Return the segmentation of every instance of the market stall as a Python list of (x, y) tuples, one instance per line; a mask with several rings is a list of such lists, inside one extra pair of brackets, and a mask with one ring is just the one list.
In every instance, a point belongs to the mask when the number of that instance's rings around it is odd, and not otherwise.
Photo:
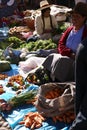
[[(0, 117), (2, 124), (0, 124), (0, 129), (2, 130), (3, 127), (8, 129), (17, 130), (29, 130), (32, 126), (32, 129), (45, 130), (51, 129), (54, 130), (68, 130), (71, 124), (74, 119), (74, 110), (70, 110), (73, 109), (73, 105), (71, 106), (69, 113), (67, 112), (62, 114), (64, 115), (57, 117), (54, 116), (54, 118), (49, 116), (47, 117), (42, 116), (39, 112), (39, 110), (34, 103), (38, 100), (37, 99), (36, 97), (34, 101), (28, 99), (28, 102), (26, 103), (25, 99), (21, 101), (21, 100), (17, 97), (20, 93), (23, 98), (26, 93), (30, 94), (34, 91), (37, 96), (41, 84), (38, 84), (36, 78), (35, 80), (35, 75), (33, 75), (33, 80), (29, 80), (29, 76), (27, 81), (26, 82), (25, 76), (20, 74), (18, 64), (20, 60), (24, 60), (25, 57), (21, 57), (24, 59), (20, 59), (18, 56), (23, 52), (23, 54), (25, 50), (23, 51), (22, 48), (26, 47), (29, 51), (28, 53), (31, 51), (35, 51), (39, 49), (55, 49), (58, 45), (51, 40), (52, 39), (44, 41), (40, 40), (35, 42), (26, 42), (26, 38), (27, 36), (22, 35), (24, 34), (28, 35), (29, 36), (27, 37), (32, 36), (34, 29), (34, 19), (37, 13), (41, 13), (39, 11), (35, 10), (25, 10), (27, 11), (23, 11), (20, 15), (18, 14), (14, 15), (4, 18), (1, 19), (1, 27), (0, 31), (3, 36), (3, 39), (1, 39), (0, 44), (0, 54), (1, 60), (9, 60), (10, 62), (9, 66), (10, 65), (9, 69), (8, 69), (1, 67), (4, 69), (3, 72), (1, 68), (0, 73), (0, 86), (1, 84), (0, 91)], [(54, 13), (58, 22), (59, 28), (58, 27), (59, 38), (61, 34), (70, 24), (69, 22), (65, 22), (67, 18), (66, 12), (69, 10), (67, 7), (58, 6), (53, 5), (52, 9), (52, 13)], [(39, 125), (38, 122), (35, 123), (31, 121), (31, 123), (29, 126), (29, 121), (27, 126), (25, 122), (24, 123), (24, 118), (28, 113), (37, 115), (36, 117), (35, 115), (35, 122), (40, 116), (40, 120)], [(7, 28), (2, 27), (2, 23), (6, 23), (6, 27), (10, 28), (8, 29), (10, 30), (6, 30), (2, 30)], [(44, 81), (48, 83), (48, 87), (49, 85), (48, 77), (46, 80), (46, 74), (45, 74), (41, 77), (45, 76)], [(16, 105), (13, 101), (16, 99), (20, 100), (16, 100)], [(73, 86), (74, 89), (74, 85), (73, 83), (69, 84)], [(7, 33), (6, 37), (3, 33)], [(27, 55), (27, 51), (26, 50), (25, 55), (26, 56)], [(37, 129), (35, 124), (37, 124), (38, 124)], [(32, 100), (34, 96), (33, 94), (32, 98)], [(31, 120), (30, 117), (28, 118)], [(39, 73), (42, 74), (44, 73)]]
[[(8, 82), (11, 77), (10, 78), (11, 74), (13, 76), (15, 75), (13, 74), (18, 75), (18, 68), (15, 64), (11, 65), (12, 69), (11, 70), (6, 72), (6, 73), (3, 73), (7, 75), (8, 74), (9, 77), (4, 78), (4, 80), (0, 80), (0, 82), (2, 85), (5, 92), (2, 92), (4, 93), (0, 95), (0, 106), (1, 110), (0, 113), (5, 120), (6, 118), (6, 120), (11, 128), (13, 130), (26, 130), (30, 129), (31, 125), (30, 125), (28, 129), (27, 126), (24, 124), (19, 122), (22, 122), (24, 117), (25, 117), (25, 115), (32, 112), (33, 113), (38, 112), (38, 109), (35, 107), (36, 106), (31, 103), (33, 102), (29, 102), (29, 96), (27, 102), (29, 103), (24, 103), (21, 105), (20, 103), (22, 99), (20, 100), (16, 100), (17, 97), (14, 98), (14, 96), (17, 96), (17, 91), (14, 91), (18, 89), (17, 88), (15, 89), (12, 88), (12, 85), (11, 87), (7, 87)], [(67, 113), (67, 116), (64, 119), (62, 116), (61, 120), (54, 120), (50, 117), (45, 117), (43, 121), (42, 119), (42, 123), (41, 125), (38, 129), (42, 130), (44, 129), (48, 130), (49, 129), (58, 130), (62, 129), (63, 130), (68, 130), (68, 129), (70, 126), (72, 122), (73, 117), (71, 120), (70, 117), (72, 113), (72, 111), (69, 116), (68, 115), (70, 113)], [(32, 84), (26, 84), (27, 88), (23, 89), (22, 94), (23, 96), (23, 93), (27, 93), (28, 91), (28, 95), (31, 91), (37, 92), (35, 91), (38, 91), (39, 87), (38, 85)], [(7, 102), (8, 101), (17, 101), (18, 103), (15, 102), (15, 104), (16, 106), (12, 108), (11, 107), (5, 108), (5, 106), (2, 106), (1, 108), (2, 103), (1, 99), (3, 99)], [(10, 86), (10, 82), (8, 86)], [(68, 117), (68, 120), (66, 120), (67, 118)], [(69, 83), (65, 84), (68, 85), (68, 84)], [(74, 85), (73, 82), (72, 85)], [(3, 126), (3, 125), (4, 124), (0, 125)], [(0, 130), (2, 128), (1, 126)], [(16, 81), (15, 83), (17, 84)], [(21, 76), (20, 77), (21, 79)], [(35, 130), (35, 127), (34, 128)]]

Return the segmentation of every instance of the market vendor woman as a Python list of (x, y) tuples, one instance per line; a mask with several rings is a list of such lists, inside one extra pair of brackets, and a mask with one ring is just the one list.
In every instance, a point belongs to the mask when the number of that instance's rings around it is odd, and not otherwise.
[(38, 35), (40, 39), (46, 39), (53, 38), (53, 36), (56, 35), (52, 33), (54, 32), (55, 34), (55, 30), (56, 30), (58, 26), (55, 16), (50, 14), (51, 10), (50, 6), (51, 7), (51, 5), (49, 5), (49, 3), (45, 0), (44, 0), (40, 2), (40, 9), (37, 9), (41, 11), (41, 13), (35, 17), (35, 31), (37, 35)]
[(57, 78), (57, 80), (64, 82), (64, 81), (69, 80), (73, 80), (74, 76), (73, 78), (74, 68), (74, 62), (78, 46), (81, 42), (81, 41), (87, 37), (87, 28), (86, 24), (87, 14), (87, 4), (83, 3), (84, 2), (79, 2), (74, 8), (73, 10), (69, 12), (71, 16), (72, 22), (72, 26), (71, 26), (68, 28), (67, 29), (63, 34), (60, 39), (58, 43), (58, 53), (60, 54), (52, 54), (47, 57), (43, 64), (45, 68), (49, 70), (51, 72), (51, 76), (53, 80)]
[[(45, 59), (42, 65), (46, 69), (50, 72), (50, 75), (52, 79), (52, 81), (58, 81), (63, 82), (70, 81), (74, 81), (74, 68), (75, 58), (78, 46), (81, 42), (83, 40), (87, 37), (87, 28), (86, 23), (87, 15), (86, 11), (87, 13), (87, 5), (85, 3), (81, 2), (79, 2), (74, 8), (73, 10), (69, 12), (72, 20), (72, 25), (66, 29), (66, 30), (61, 37), (58, 43), (58, 48), (56, 53), (54, 52), (52, 52), (48, 51), (50, 52), (48, 56)], [(43, 54), (44, 51), (44, 55), (46, 54), (47, 50), (43, 51), (42, 50), (41, 57)], [(28, 60), (29, 62), (29, 59)]]
[(17, 7), (16, 2), (16, 0), (0, 0), (0, 18), (7, 17), (13, 15), (13, 14)]

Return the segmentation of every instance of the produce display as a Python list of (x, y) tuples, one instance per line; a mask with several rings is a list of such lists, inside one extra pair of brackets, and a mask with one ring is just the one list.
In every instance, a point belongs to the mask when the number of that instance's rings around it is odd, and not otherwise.
[(28, 83), (33, 83), (39, 85), (50, 82), (51, 81), (49, 73), (45, 68), (41, 67), (34, 72), (36, 73), (31, 73), (27, 76), (26, 81), (30, 82)]
[[(0, 74), (1, 77), (2, 75), (2, 78), (0, 78), (1, 80), (6, 79), (7, 79), (6, 87), (9, 88), (9, 87), (14, 91), (16, 92), (14, 97), (13, 97), (7, 101), (6, 101), (2, 99), (0, 99), (0, 110), (3, 111), (7, 111), (5, 110), (10, 111), (7, 109), (6, 108), (7, 105), (8, 107), (11, 106), (10, 108), (11, 108), (10, 110), (14, 108), (22, 105), (25, 104), (33, 103), (36, 99), (36, 97), (37, 91), (35, 90), (27, 91), (29, 90), (25, 91), (30, 85), (30, 83), (26, 83), (24, 79), (21, 75), (17, 74), (19, 75), (16, 75), (9, 77), (5, 74)], [(5, 87), (2, 85), (0, 85), (0, 94), (4, 93), (5, 92), (3, 88)]]
[(23, 40), (22, 40), (19, 38), (15, 36), (11, 36), (6, 39), (3, 40), (5, 41), (1, 41), (0, 44), (0, 48), (2, 49), (6, 49), (6, 47), (10, 46), (15, 49), (19, 48), (21, 44), (25, 44), (27, 43)]
[[(3, 51), (5, 50), (1, 49), (0, 50), (0, 60), (4, 60)], [(1, 45), (1, 41), (0, 43)]]
[(72, 123), (75, 118), (75, 116), (73, 110), (69, 111), (67, 111), (67, 112), (57, 116), (53, 117), (52, 116), (52, 120), (56, 123), (58, 121), (68, 123)]
[(2, 112), (6, 111), (4, 112), (9, 112), (10, 111), (14, 108), (21, 106), (24, 104), (31, 104), (36, 100), (35, 95), (36, 97), (36, 92), (34, 91), (26, 91), (28, 92), (17, 94), (19, 95), (16, 95), (12, 98), (7, 101), (3, 100), (5, 99), (0, 99), (0, 109)]
[(12, 90), (16, 92), (16, 94), (18, 94), (22, 92), (27, 89), (30, 85), (31, 82), (26, 82), (26, 81), (22, 76), (18, 74), (19, 75), (16, 75), (9, 77), (7, 82), (6, 85), (7, 88), (11, 88)]
[(1, 72), (0, 76), (0, 80), (5, 80), (3, 79), (8, 78), (8, 75), (6, 74), (2, 74)]
[(5, 92), (3, 87), (4, 86), (0, 85), (0, 94), (3, 94)]
[(0, 99), (0, 111), (4, 111), (9, 112), (13, 109), (12, 108), (11, 104), (7, 103), (8, 102), (3, 99)]
[[(8, 104), (10, 104), (14, 109), (15, 107), (21, 106), (21, 105), (26, 104), (27, 102), (29, 103), (30, 102), (30, 103), (32, 103), (32, 101), (34, 101), (34, 99), (37, 99), (35, 97), (37, 93), (36, 91), (27, 91), (27, 92), (21, 93), (13, 97), (13, 98), (11, 98), (10, 100), (8, 100)], [(29, 101), (29, 102), (28, 101)]]
[(25, 32), (29, 32), (30, 31), (28, 27), (26, 26), (17, 26), (19, 27), (15, 26), (14, 27), (9, 29), (9, 34), (12, 35), (13, 35), (17, 33)]
[(35, 51), (41, 49), (45, 49), (45, 50), (49, 49), (53, 49), (57, 48), (57, 44), (55, 43), (50, 39), (48, 40), (38, 40), (35, 42), (30, 42), (26, 44), (22, 44), (21, 43), (20, 48), (24, 48), (24, 47), (28, 49), (30, 51)]
[(42, 122), (46, 120), (45, 119), (42, 115), (37, 112), (31, 112), (27, 113), (24, 117), (23, 121), (19, 122), (19, 124), (23, 125), (28, 128), (30, 128), (30, 130), (34, 130), (36, 128), (37, 129), (41, 127), (42, 126)]
[[(48, 71), (43, 68), (39, 68), (35, 73), (32, 73), (28, 75), (26, 79), (24, 79), (21, 75), (17, 74), (19, 75), (7, 76), (9, 75), (0, 73), (0, 80), (6, 81), (5, 86), (1, 84), (0, 85), (0, 95), (1, 95), (6, 92), (4, 89), (5, 88), (14, 92), (15, 94), (15, 96), (10, 98), (8, 101), (7, 99), (7, 101), (1, 98), (0, 99), (0, 112), (2, 113), (7, 112), (8, 114), (14, 109), (20, 107), (25, 104), (31, 104), (34, 106), (35, 101), (37, 101), (37, 97), (38, 91), (36, 90), (30, 90), (26, 91), (30, 86), (32, 84), (39, 85), (39, 86), (43, 84), (48, 83), (51, 81), (50, 76)], [(11, 18), (7, 19), (3, 19), (10, 23), (9, 26), (10, 27), (9, 32), (9, 37), (0, 42), (0, 60), (4, 61), (5, 60), (6, 60), (3, 54), (4, 50), (9, 47), (8, 46), (15, 50), (22, 50), (22, 48), (26, 48), (29, 52), (33, 52), (42, 49), (47, 50), (52, 49), (56, 49), (58, 45), (58, 43), (55, 43), (51, 40), (53, 39), (45, 40), (40, 40), (27, 42), (21, 35), (22, 32), (29, 32), (30, 30), (29, 26), (31, 25), (29, 23), (28, 26), (21, 26), (21, 20), (18, 20), (18, 21), (13, 18), (14, 19)], [(28, 112), (28, 113), (24, 115), (23, 119), (17, 124), (22, 125), (32, 130), (40, 128), (45, 120), (46, 120), (44, 116), (43, 116), (38, 112)], [(68, 112), (58, 116), (53, 117), (52, 119), (55, 123), (58, 121), (67, 123), (71, 123), (74, 119), (75, 117), (73, 111), (72, 109), (72, 111), (68, 111)], [(45, 96), (48, 99), (52, 99), (56, 98), (63, 93), (63, 91), (55, 89), (54, 90), (47, 92)], [(58, 32), (58, 34), (64, 33), (62, 32), (68, 27), (63, 23), (61, 24), (59, 24), (57, 32)], [(23, 23), (30, 12), (30, 16), (32, 12), (26, 11), (24, 12), (25, 18), (23, 19)], [(2, 66), (0, 70), (1, 71), (2, 71), (4, 66)], [(9, 62), (9, 70), (11, 69), (10, 64)], [(37, 15), (33, 13), (34, 16)], [(1, 61), (0, 63), (1, 65)]]
[(11, 48), (12, 47), (14, 49), (22, 50), (20, 49), (25, 48), (26, 48), (30, 51), (35, 51), (39, 49), (45, 49), (45, 50), (49, 49), (53, 49), (57, 48), (57, 44), (52, 41), (51, 39), (47, 40), (38, 40), (34, 42), (35, 41), (29, 42), (28, 43), (24, 40), (21, 40), (21, 39), (15, 36), (10, 36), (9, 38), (5, 39), (5, 40), (0, 42), (0, 47), (2, 50), (5, 49), (7, 49), (5, 48), (12, 44)]
[(18, 75), (11, 76), (8, 81), (7, 86), (9, 86), (7, 87), (12, 86), (13, 83), (15, 82), (19, 84), (20, 85), (24, 85), (24, 80), (22, 76), (18, 74)]
[[(71, 110), (67, 111), (67, 112), (57, 116), (52, 117), (53, 121), (56, 123), (58, 121), (67, 123), (71, 123), (75, 118), (74, 111), (72, 110)], [(49, 99), (53, 99), (58, 97), (62, 95), (64, 90), (60, 88), (61, 89), (57, 88), (59, 89), (56, 88), (54, 89), (49, 91), (45, 94), (45, 98)]]
[(57, 88), (59, 89), (56, 88), (54, 89), (49, 91), (45, 94), (45, 98), (49, 99), (53, 99), (58, 97), (62, 95), (64, 91), (64, 90), (60, 88), (61, 89)]

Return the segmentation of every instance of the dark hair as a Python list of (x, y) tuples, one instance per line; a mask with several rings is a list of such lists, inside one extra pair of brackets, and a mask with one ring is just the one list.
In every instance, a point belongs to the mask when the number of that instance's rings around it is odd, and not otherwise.
[(43, 15), (47, 10), (50, 10), (50, 8), (46, 8), (42, 10), (41, 11)]

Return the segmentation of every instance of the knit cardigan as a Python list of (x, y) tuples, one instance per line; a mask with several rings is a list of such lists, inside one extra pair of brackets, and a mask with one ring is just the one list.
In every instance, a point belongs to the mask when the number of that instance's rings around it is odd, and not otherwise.
[[(67, 29), (61, 37), (58, 43), (58, 53), (62, 54), (61, 55), (70, 57), (72, 52), (73, 52), (70, 48), (66, 47), (66, 41), (68, 36), (70, 32), (74, 27), (75, 26), (71, 26), (67, 28)], [(82, 36), (81, 40), (82, 38), (82, 40), (87, 37), (87, 26), (85, 24)]]

